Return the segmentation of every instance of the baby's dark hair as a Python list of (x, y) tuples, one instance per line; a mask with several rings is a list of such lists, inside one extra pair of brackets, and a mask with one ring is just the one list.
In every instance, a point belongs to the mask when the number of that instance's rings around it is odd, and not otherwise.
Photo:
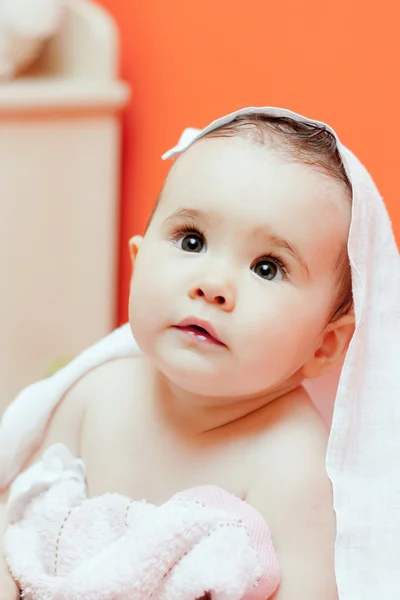
[[(214, 130), (205, 136), (210, 138), (242, 136), (251, 138), (257, 143), (264, 146), (267, 135), (269, 144), (273, 144), (274, 150), (291, 160), (295, 160), (311, 166), (342, 184), (350, 204), (352, 200), (352, 187), (339, 153), (335, 136), (323, 126), (308, 122), (302, 122), (286, 117), (277, 117), (264, 114), (253, 113), (236, 117), (233, 121)], [(332, 310), (329, 317), (329, 322), (335, 321), (350, 311), (353, 305), (351, 273), (346, 243), (343, 248), (334, 266), (338, 279), (338, 294), (332, 306)]]

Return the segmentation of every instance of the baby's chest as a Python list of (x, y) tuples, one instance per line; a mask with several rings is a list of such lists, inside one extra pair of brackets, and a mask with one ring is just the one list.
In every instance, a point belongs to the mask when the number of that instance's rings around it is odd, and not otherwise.
[(144, 421), (130, 422), (118, 420), (113, 422), (109, 421), (101, 430), (94, 426), (90, 434), (90, 451), (85, 453), (85, 457), (90, 495), (98, 495), (108, 492), (121, 493), (135, 499), (144, 498), (156, 504), (165, 502), (175, 493), (200, 485), (216, 485), (244, 499), (255, 475), (254, 450), (251, 443), (226, 441), (215, 444), (193, 445), (180, 442), (156, 427)]

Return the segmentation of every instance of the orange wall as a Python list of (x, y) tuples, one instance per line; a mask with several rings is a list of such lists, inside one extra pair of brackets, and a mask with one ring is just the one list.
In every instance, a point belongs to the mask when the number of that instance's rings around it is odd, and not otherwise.
[(175, 143), (182, 129), (187, 126), (202, 126), (217, 116), (249, 104), (283, 106), (329, 122), (338, 130), (344, 142), (356, 152), (373, 174), (385, 198), (394, 223), (396, 236), (400, 241), (400, 208), (398, 185), (399, 173), (400, 121), (395, 112), (400, 106), (399, 64), (400, 48), (400, 5), (398, 0), (382, 0), (378, 3), (361, 0), (338, 0), (331, 2), (316, 0), (255, 0), (251, 3), (235, 0), (98, 0), (114, 15), (121, 32), (121, 74), (132, 86), (132, 101), (125, 117), (121, 229), (121, 271), (118, 321), (126, 320), (129, 277), (130, 273), (127, 245), (130, 234), (142, 231), (168, 168), (160, 159), (160, 154)]

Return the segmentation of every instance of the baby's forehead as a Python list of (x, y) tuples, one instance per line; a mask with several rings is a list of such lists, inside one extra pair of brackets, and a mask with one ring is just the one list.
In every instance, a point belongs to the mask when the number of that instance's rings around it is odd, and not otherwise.
[(234, 209), (247, 211), (252, 210), (263, 214), (269, 210), (285, 209), (293, 211), (301, 208), (304, 217), (304, 211), (318, 209), (325, 211), (338, 210), (345, 210), (346, 218), (349, 214), (348, 195), (342, 184), (314, 166), (282, 155), (273, 147), (257, 144), (247, 138), (205, 138), (198, 141), (178, 158), (172, 167), (164, 185), (161, 197), (173, 203), (180, 202), (196, 202), (218, 206), (222, 212), (232, 213)]

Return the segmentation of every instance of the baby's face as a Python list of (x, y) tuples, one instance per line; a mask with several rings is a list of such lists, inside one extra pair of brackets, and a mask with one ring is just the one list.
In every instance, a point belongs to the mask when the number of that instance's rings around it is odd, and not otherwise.
[[(173, 382), (189, 391), (210, 396), (245, 397), (286, 387), (288, 381), (300, 375), (303, 365), (310, 359), (318, 345), (338, 289), (334, 265), (347, 239), (350, 217), (350, 207), (342, 187), (327, 176), (304, 164), (289, 163), (268, 147), (260, 147), (250, 140), (239, 137), (202, 139), (187, 150), (174, 164), (166, 182), (159, 205), (137, 254), (131, 286), (130, 319), (133, 333), (140, 347)], [(195, 325), (204, 327), (214, 338), (197, 329)]]

